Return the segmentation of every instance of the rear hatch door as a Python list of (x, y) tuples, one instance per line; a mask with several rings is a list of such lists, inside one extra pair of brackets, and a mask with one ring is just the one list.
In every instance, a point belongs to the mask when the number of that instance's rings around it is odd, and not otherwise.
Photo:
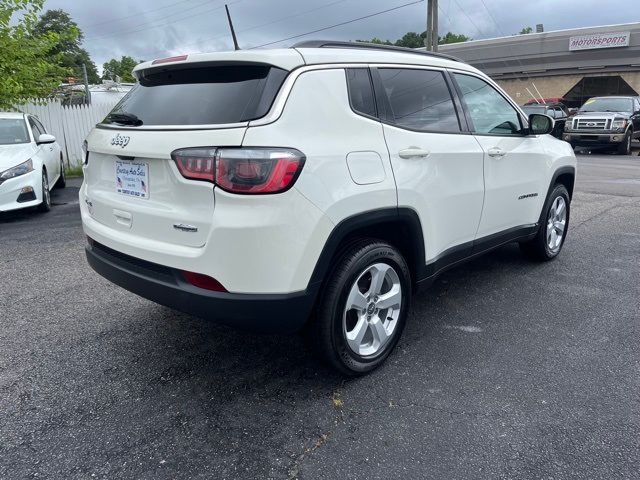
[(140, 72), (140, 82), (87, 137), (88, 159), (85, 176), (88, 209), (94, 219), (107, 227), (141, 237), (183, 246), (198, 247), (205, 245), (210, 231), (214, 208), (214, 191), (212, 182), (184, 179), (171, 157), (171, 152), (179, 148), (200, 147), (241, 146), (248, 122), (266, 114), (287, 74), (286, 70), (267, 65), (206, 63), (170, 67)]

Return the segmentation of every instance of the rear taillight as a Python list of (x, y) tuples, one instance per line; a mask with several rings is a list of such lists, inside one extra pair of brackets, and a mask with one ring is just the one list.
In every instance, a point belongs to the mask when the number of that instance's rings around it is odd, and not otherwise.
[(188, 148), (174, 151), (172, 156), (180, 172), (185, 178), (199, 180), (214, 181), (214, 170), (216, 149), (206, 148)]
[(172, 156), (181, 174), (186, 178), (197, 180), (203, 180), (212, 182), (225, 191), (242, 194), (271, 194), (285, 191), (292, 187), (300, 173), (305, 161), (304, 155), (296, 149), (281, 148), (186, 148), (173, 151)]

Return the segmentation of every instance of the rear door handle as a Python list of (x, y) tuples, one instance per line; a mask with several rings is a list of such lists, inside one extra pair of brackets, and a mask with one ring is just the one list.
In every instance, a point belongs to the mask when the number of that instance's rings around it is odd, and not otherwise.
[(399, 157), (404, 159), (417, 158), (423, 158), (429, 156), (430, 152), (427, 150), (422, 149), (418, 147), (409, 147), (398, 152)]
[(506, 152), (506, 151), (498, 147), (493, 147), (488, 149), (488, 155), (491, 157), (497, 158), (505, 156)]

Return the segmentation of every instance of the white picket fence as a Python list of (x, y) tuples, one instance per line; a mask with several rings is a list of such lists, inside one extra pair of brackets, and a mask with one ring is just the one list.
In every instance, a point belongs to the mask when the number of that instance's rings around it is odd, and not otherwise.
[(102, 121), (115, 105), (119, 99), (113, 99), (113, 102), (95, 103), (87, 105), (62, 106), (59, 101), (49, 101), (45, 104), (37, 102), (23, 105), (18, 107), (20, 111), (37, 116), (50, 134), (55, 136), (61, 147), (66, 160), (69, 166), (79, 166), (82, 162), (82, 143), (92, 128), (98, 123)]

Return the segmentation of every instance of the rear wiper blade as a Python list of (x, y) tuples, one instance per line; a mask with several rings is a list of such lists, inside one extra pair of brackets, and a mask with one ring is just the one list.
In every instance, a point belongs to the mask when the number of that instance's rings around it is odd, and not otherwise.
[(116, 113), (112, 113), (107, 116), (108, 120), (112, 122), (121, 124), (126, 125), (139, 126), (143, 124), (142, 120), (141, 120), (135, 115), (131, 113), (123, 112)]

